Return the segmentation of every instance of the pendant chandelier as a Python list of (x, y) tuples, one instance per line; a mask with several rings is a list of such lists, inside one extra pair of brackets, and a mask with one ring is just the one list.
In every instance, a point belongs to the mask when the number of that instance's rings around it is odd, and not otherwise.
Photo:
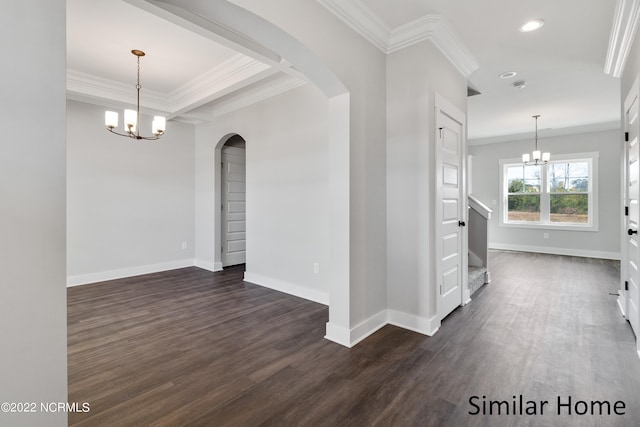
[(532, 163), (536, 165), (541, 164), (545, 164), (549, 162), (550, 158), (550, 153), (548, 152), (541, 153), (541, 152), (538, 148), (538, 126), (537, 126), (539, 115), (532, 116), (535, 120), (535, 146), (534, 150), (532, 154), (526, 153), (522, 155), (522, 163), (527, 164)]
[(141, 136), (139, 128), (140, 116), (140, 57), (145, 56), (143, 51), (134, 49), (130, 52), (137, 57), (137, 82), (136, 86), (137, 92), (137, 110), (124, 109), (124, 129), (126, 133), (121, 133), (114, 130), (118, 125), (118, 113), (113, 111), (105, 111), (105, 125), (107, 130), (117, 135), (123, 136), (138, 140), (157, 140), (165, 132), (166, 126), (166, 121), (165, 117), (155, 115), (152, 124), (152, 132), (155, 136)]

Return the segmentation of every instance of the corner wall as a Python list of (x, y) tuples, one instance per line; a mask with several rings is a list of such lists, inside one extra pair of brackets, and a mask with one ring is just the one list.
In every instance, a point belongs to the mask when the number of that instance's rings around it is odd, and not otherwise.
[[(386, 273), (386, 114), (386, 55), (348, 27), (315, 0), (232, 0), (231, 2), (263, 18), (289, 34), (308, 49), (306, 60), (312, 57), (326, 66), (347, 89), (350, 112), (349, 125), (349, 264), (348, 296), (343, 294), (345, 285), (341, 269), (333, 282), (342, 288), (331, 293), (336, 296), (330, 307), (330, 316), (335, 327), (326, 337), (342, 344), (350, 346), (383, 325), (377, 316), (387, 308)], [(341, 162), (345, 155), (338, 158), (330, 153), (333, 164), (342, 166)], [(333, 310), (334, 304), (348, 304), (348, 310)], [(342, 185), (336, 185), (340, 202), (345, 194)], [(334, 236), (338, 247), (342, 250), (344, 243)], [(304, 59), (295, 68), (302, 70)], [(336, 220), (341, 229), (346, 228), (341, 221)], [(344, 214), (342, 206), (338, 206), (340, 215)], [(343, 319), (343, 314), (348, 312), (348, 319)], [(286, 58), (287, 52), (278, 52)]]
[[(621, 193), (620, 160), (622, 156), (619, 130), (606, 131), (553, 137), (540, 137), (540, 144), (543, 149), (551, 151), (552, 159), (554, 155), (588, 152), (599, 152), (598, 167), (599, 171), (598, 188), (598, 202), (599, 226), (598, 231), (573, 231), (500, 227), (500, 220), (502, 213), (500, 198), (500, 159), (521, 158), (522, 153), (532, 150), (532, 140), (528, 140), (482, 145), (470, 145), (469, 154), (473, 156), (473, 194), (495, 211), (489, 222), (489, 247), (582, 256), (619, 259), (620, 255)], [(544, 239), (544, 233), (548, 233), (549, 239)]]
[[(3, 133), (0, 143), (0, 291), (0, 334), (2, 338), (0, 363), (0, 402), (67, 402), (66, 342), (65, 229), (65, 153), (66, 139), (65, 106), (66, 69), (65, 58), (65, 0), (7, 0), (0, 3), (0, 36), (3, 54), (7, 61), (0, 69), (0, 78), (3, 82), (0, 117)], [(67, 425), (66, 413), (38, 413), (0, 413), (0, 424), (4, 426), (39, 426), (54, 427)]]
[(436, 304), (436, 291), (433, 238), (435, 163), (435, 96), (436, 92), (466, 114), (467, 108), (466, 80), (430, 41), (426, 41), (388, 55), (387, 68), (387, 285), (389, 316), (391, 323), (429, 335), (433, 334), (438, 326)]

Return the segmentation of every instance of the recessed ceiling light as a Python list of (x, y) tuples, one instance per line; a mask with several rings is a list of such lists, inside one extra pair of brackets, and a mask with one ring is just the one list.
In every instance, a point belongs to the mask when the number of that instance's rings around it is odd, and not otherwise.
[(500, 78), (503, 79), (508, 79), (512, 78), (517, 75), (517, 72), (513, 71), (508, 71), (510, 72), (505, 72), (499, 75)]
[(513, 87), (516, 89), (524, 89), (526, 86), (526, 82), (524, 81), (518, 81), (513, 83)]
[(532, 20), (520, 27), (520, 31), (523, 32), (529, 32), (537, 30), (543, 26), (545, 22), (541, 19), (535, 19), (537, 20)]

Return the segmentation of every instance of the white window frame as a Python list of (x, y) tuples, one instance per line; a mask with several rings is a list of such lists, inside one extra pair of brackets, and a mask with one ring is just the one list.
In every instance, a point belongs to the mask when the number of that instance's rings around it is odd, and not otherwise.
[(540, 222), (526, 221), (508, 221), (508, 183), (505, 176), (506, 168), (523, 164), (521, 159), (503, 159), (499, 160), (500, 168), (500, 192), (501, 202), (500, 226), (504, 227), (538, 229), (582, 231), (598, 231), (598, 164), (599, 152), (594, 152), (554, 155), (549, 163), (580, 162), (588, 162), (589, 166), (589, 222), (584, 224), (556, 223), (550, 221), (550, 193), (548, 171), (548, 167), (543, 164), (541, 178), (541, 190), (539, 194), (540, 198)]

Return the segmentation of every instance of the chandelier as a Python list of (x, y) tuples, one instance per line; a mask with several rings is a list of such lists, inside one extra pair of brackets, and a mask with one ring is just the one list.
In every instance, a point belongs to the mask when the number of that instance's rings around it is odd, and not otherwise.
[(522, 155), (522, 162), (525, 164), (532, 162), (531, 158), (533, 158), (533, 162), (535, 165), (548, 163), (550, 159), (550, 153), (548, 152), (541, 153), (541, 152), (538, 148), (538, 129), (537, 122), (540, 115), (531, 116), (535, 119), (535, 146), (534, 150), (532, 154), (526, 153)]
[(152, 132), (155, 136), (141, 136), (139, 131), (140, 111), (140, 57), (145, 56), (143, 51), (134, 49), (130, 52), (137, 57), (137, 82), (136, 86), (137, 92), (137, 110), (124, 109), (124, 129), (126, 133), (121, 133), (114, 130), (118, 125), (118, 113), (113, 111), (105, 111), (105, 125), (107, 130), (117, 135), (128, 137), (138, 140), (157, 140), (165, 132), (166, 126), (166, 122), (165, 117), (155, 115), (152, 124)]

